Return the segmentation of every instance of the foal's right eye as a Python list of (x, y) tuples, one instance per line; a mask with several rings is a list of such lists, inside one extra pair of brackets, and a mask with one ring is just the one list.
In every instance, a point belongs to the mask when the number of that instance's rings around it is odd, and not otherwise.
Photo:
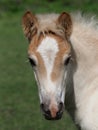
[(36, 67), (36, 61), (34, 59), (28, 58), (30, 63), (32, 67)]

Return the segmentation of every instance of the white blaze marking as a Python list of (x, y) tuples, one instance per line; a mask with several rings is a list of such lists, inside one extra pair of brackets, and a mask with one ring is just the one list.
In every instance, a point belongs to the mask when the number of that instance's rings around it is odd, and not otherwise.
[(51, 80), (51, 75), (54, 65), (55, 58), (57, 53), (59, 50), (57, 42), (55, 39), (47, 36), (45, 39), (43, 39), (39, 46), (37, 50), (39, 52), (43, 59), (47, 74), (47, 82), (46, 80), (47, 84), (47, 89), (50, 89), (48, 90), (52, 89), (53, 92), (53, 89), (57, 89), (53, 86), (55, 86)]
[(39, 46), (37, 50), (39, 52), (43, 59), (47, 72), (47, 74), (50, 74), (52, 71), (54, 65), (54, 61), (57, 53), (59, 51), (57, 41), (54, 39), (50, 37), (45, 37), (47, 38), (43, 39)]

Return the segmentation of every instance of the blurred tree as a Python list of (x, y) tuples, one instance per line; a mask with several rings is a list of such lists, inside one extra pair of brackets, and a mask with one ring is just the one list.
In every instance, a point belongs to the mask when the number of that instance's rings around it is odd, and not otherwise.
[(56, 0), (46, 0), (49, 2), (54, 2)]

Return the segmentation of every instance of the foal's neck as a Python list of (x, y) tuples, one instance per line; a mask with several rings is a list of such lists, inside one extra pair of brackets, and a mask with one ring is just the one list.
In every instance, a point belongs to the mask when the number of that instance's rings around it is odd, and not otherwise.
[(97, 60), (98, 62), (98, 31), (94, 28), (93, 27), (91, 28), (86, 27), (86, 24), (85, 26), (81, 24), (77, 23), (78, 24), (73, 25), (73, 32), (71, 38), (71, 44), (75, 54), (76, 64), (76, 70), (73, 77), (75, 93), (76, 98), (78, 98), (75, 100), (78, 100), (80, 96), (84, 93), (81, 92), (87, 91), (86, 90), (90, 85), (91, 80), (94, 80), (95, 75), (98, 73), (98, 69), (97, 68), (98, 64)]

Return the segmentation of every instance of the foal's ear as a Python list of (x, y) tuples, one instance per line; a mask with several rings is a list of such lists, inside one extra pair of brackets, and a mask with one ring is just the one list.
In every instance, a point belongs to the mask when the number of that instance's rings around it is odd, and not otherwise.
[(24, 15), (22, 19), (22, 22), (23, 30), (25, 34), (29, 41), (31, 41), (32, 37), (37, 33), (38, 21), (36, 17), (29, 11), (27, 11)]
[(65, 12), (61, 13), (62, 14), (58, 17), (57, 24), (59, 25), (59, 29), (60, 27), (64, 32), (67, 38), (69, 38), (72, 32), (72, 22), (70, 14), (69, 14)]

